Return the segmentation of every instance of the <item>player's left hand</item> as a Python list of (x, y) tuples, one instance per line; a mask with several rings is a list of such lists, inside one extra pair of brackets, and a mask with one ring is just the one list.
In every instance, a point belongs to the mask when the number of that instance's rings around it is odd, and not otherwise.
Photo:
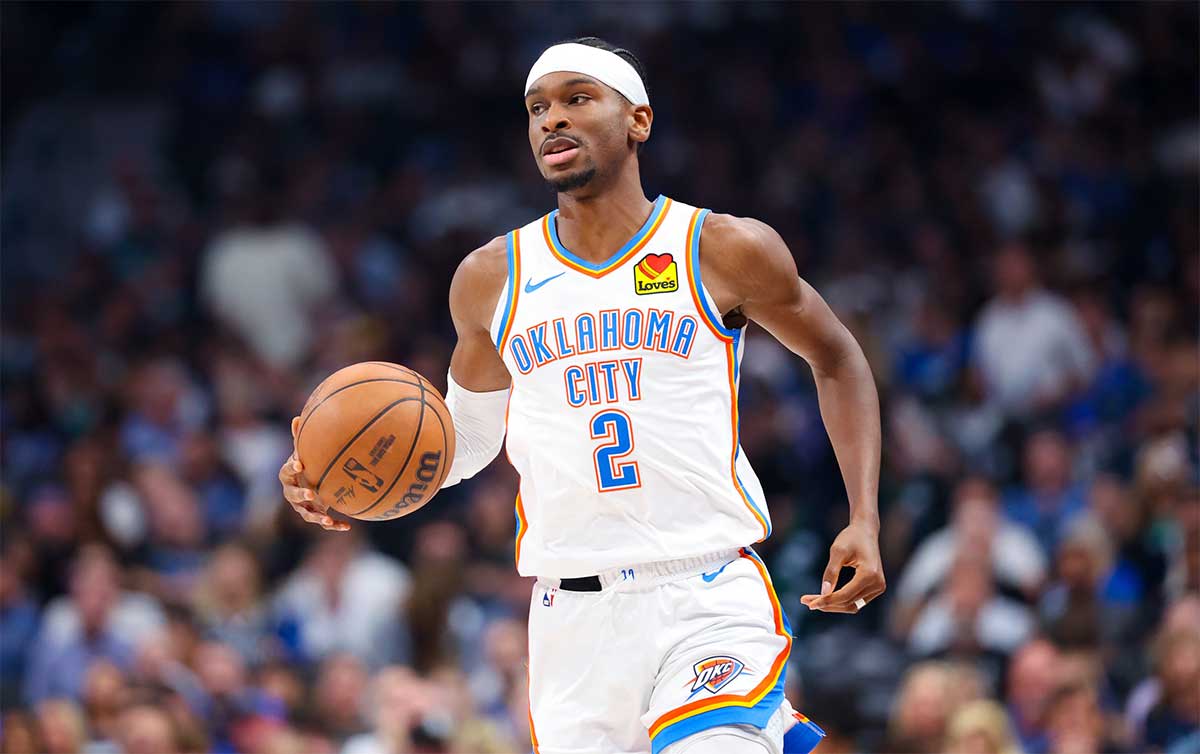
[[(830, 550), (830, 559), (823, 575), (821, 594), (801, 596), (801, 602), (811, 610), (844, 613), (857, 613), (863, 605), (883, 593), (886, 587), (878, 543), (878, 528), (862, 523), (852, 523), (839, 533)], [(855, 574), (846, 585), (834, 591), (841, 569), (846, 566), (854, 568)]]

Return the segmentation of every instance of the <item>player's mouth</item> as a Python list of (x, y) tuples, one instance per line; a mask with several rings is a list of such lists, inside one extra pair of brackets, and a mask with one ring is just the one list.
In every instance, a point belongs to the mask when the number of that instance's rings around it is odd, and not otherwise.
[(578, 143), (571, 139), (564, 137), (557, 137), (544, 143), (542, 150), (543, 161), (548, 165), (555, 166), (565, 164), (574, 158), (580, 151)]

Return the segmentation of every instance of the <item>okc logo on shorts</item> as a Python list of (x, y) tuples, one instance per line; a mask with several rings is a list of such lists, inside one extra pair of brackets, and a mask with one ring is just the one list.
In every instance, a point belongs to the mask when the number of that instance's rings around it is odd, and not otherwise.
[(695, 663), (694, 667), (695, 677), (691, 683), (691, 689), (692, 696), (702, 690), (706, 690), (714, 694), (727, 685), (743, 671), (745, 667), (743, 663), (735, 658), (727, 656), (713, 656)]
[(677, 265), (673, 260), (672, 254), (648, 254), (639, 261), (634, 268), (635, 282), (635, 293), (642, 295), (675, 291), (679, 288), (677, 269)]

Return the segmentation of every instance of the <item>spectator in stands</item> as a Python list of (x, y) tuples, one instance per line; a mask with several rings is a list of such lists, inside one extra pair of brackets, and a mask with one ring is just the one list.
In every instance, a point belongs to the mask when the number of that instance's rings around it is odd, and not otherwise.
[(368, 687), (368, 673), (362, 662), (350, 653), (338, 653), (326, 657), (321, 663), (317, 675), (313, 700), (313, 712), (319, 729), (329, 735), (338, 746), (342, 745), (351, 737), (364, 732), (364, 714), (368, 700), (364, 695)]
[(135, 642), (163, 624), (163, 615), (157, 603), (145, 595), (122, 593), (118, 582), (119, 571), (109, 552), (100, 546), (90, 546), (82, 549), (72, 568), (70, 596), (57, 599), (48, 606), (32, 650), (25, 681), (25, 698), (32, 703), (58, 696), (80, 699), (88, 666), (95, 660), (106, 659), (124, 669), (131, 667)]
[(21, 549), (27, 550), (27, 546), (18, 546), (9, 538), (0, 545), (0, 705), (10, 709), (19, 700), (21, 684), (24, 674), (29, 647), (33, 642), (38, 630), (39, 612), (26, 584), (26, 574), (28, 567), (28, 558), (22, 556)]
[(75, 702), (65, 699), (49, 699), (40, 703), (37, 708), (39, 735), (45, 754), (73, 754), (82, 750), (88, 741), (88, 737), (85, 720), (81, 711)]
[(126, 680), (120, 668), (108, 661), (95, 661), (88, 669), (84, 684), (83, 705), (90, 727), (91, 742), (89, 749), (104, 751), (113, 749), (119, 736), (119, 722), (121, 713), (130, 700), (130, 694), (126, 684)]
[(200, 719), (213, 739), (213, 745), (220, 751), (238, 751), (235, 739), (238, 724), (255, 715), (259, 708), (260, 696), (257, 691), (249, 685), (246, 669), (241, 657), (233, 648), (221, 643), (208, 641), (197, 647), (193, 661), (195, 676), (201, 687), (202, 696), (192, 702)]
[[(456, 753), (505, 754), (522, 751), (523, 747), (514, 742), (525, 740), (512, 735), (507, 706), (503, 701), (489, 715), (483, 705), (474, 698), (472, 686), (463, 672), (452, 665), (443, 665), (430, 672), (429, 700), (434, 711), (424, 728), (443, 728), (449, 741), (449, 750)], [(512, 688), (528, 693), (522, 680), (527, 676), (521, 672)], [(524, 667), (526, 651), (522, 648), (518, 651), (521, 667)]]
[(185, 436), (201, 427), (207, 412), (204, 397), (193, 383), (184, 365), (176, 358), (161, 358), (146, 361), (132, 372), (126, 393), (127, 411), (121, 429), (122, 451), (134, 462), (153, 461), (175, 465), (179, 461)]
[(1021, 754), (1021, 750), (1014, 736), (1004, 708), (996, 702), (989, 700), (977, 700), (961, 706), (949, 721), (944, 754)]
[(147, 569), (141, 573), (142, 589), (164, 601), (187, 601), (200, 577), (207, 554), (205, 526), (202, 509), (193, 488), (186, 484), (171, 467), (161, 463), (145, 463), (135, 470), (133, 478), (145, 506), (149, 527), (149, 535), (144, 558)]
[(1167, 751), (1181, 741), (1200, 733), (1200, 633), (1193, 629), (1168, 633), (1161, 638), (1157, 651), (1156, 671), (1161, 683), (1161, 699), (1147, 716), (1142, 743), (1153, 749)]
[(167, 713), (153, 705), (142, 704), (131, 707), (124, 712), (119, 726), (121, 751), (125, 754), (176, 754), (180, 752), (178, 735), (171, 719)]
[(986, 395), (1008, 414), (1017, 417), (1025, 417), (1058, 407), (1089, 384), (1096, 367), (1096, 358), (1079, 318), (1067, 301), (1041, 287), (1034, 258), (1028, 247), (1019, 243), (1009, 243), (1000, 248), (994, 259), (992, 269), (997, 293), (983, 309), (975, 325), (974, 358)]
[(954, 492), (954, 506), (950, 525), (926, 537), (913, 553), (900, 577), (894, 596), (893, 624), (900, 635), (906, 635), (921, 606), (951, 577), (956, 555), (961, 552), (974, 552), (990, 559), (992, 577), (998, 586), (1014, 594), (1029, 598), (1036, 594), (1045, 577), (1046, 563), (1038, 542), (1032, 532), (1024, 526), (1001, 518), (999, 510), (999, 495), (991, 483), (981, 477), (968, 477), (959, 483)]
[(43, 754), (43, 747), (38, 738), (36, 725), (27, 712), (17, 709), (12, 711), (6, 710), (0, 720), (0, 749), (9, 754)]
[(367, 715), (374, 726), (370, 733), (363, 733), (349, 739), (341, 750), (341, 754), (386, 754), (409, 751), (413, 746), (412, 733), (428, 709), (429, 692), (424, 682), (409, 669), (401, 666), (390, 666), (381, 670), (375, 677), (372, 685), (365, 697), (368, 707)]
[(236, 649), (247, 663), (256, 664), (270, 656), (271, 649), (266, 639), (269, 634), (270, 621), (262, 599), (260, 570), (253, 553), (243, 545), (233, 542), (219, 548), (212, 554), (196, 590), (194, 602), (197, 619), (207, 635)]
[(887, 751), (925, 753), (942, 751), (948, 723), (958, 709), (978, 698), (983, 691), (981, 681), (968, 669), (942, 662), (922, 662), (910, 668), (895, 698), (889, 723)]
[(1149, 378), (1131, 351), (1125, 328), (1112, 309), (1112, 303), (1099, 287), (1087, 286), (1074, 293), (1074, 304), (1092, 348), (1098, 359), (1097, 371), (1078, 405), (1071, 408), (1073, 424), (1083, 423), (1083, 428), (1088, 430), (1111, 423), (1120, 424), (1150, 395), (1152, 388)]
[(305, 224), (285, 219), (282, 204), (286, 178), (276, 167), (265, 167), (246, 175), (247, 184), (234, 196), (236, 219), (233, 225), (215, 237), (205, 254), (202, 276), (202, 295), (214, 317), (228, 325), (266, 363), (281, 369), (296, 367), (309, 355), (318, 321), (315, 316), (337, 291), (338, 275), (322, 238)]
[(477, 620), (474, 625), (455, 626), (450, 620), (451, 611), (458, 607), (461, 612), (477, 609), (471, 599), (463, 594), (466, 578), (466, 536), (462, 527), (450, 520), (424, 525), (417, 533), (417, 541), (413, 557), (413, 577), (411, 595), (406, 612), (412, 635), (412, 655), (414, 669), (424, 672), (458, 656), (470, 667), (478, 661), (482, 625)]
[(909, 649), (915, 655), (921, 657), (949, 652), (973, 655), (984, 652), (1008, 656), (1033, 633), (1035, 623), (1029, 609), (1019, 602), (997, 594), (994, 588), (992, 566), (986, 551), (968, 550), (958, 551), (943, 588), (918, 614), (908, 638)]
[(194, 489), (200, 501), (205, 530), (208, 535), (209, 543), (219, 542), (238, 536), (242, 531), (245, 508), (245, 497), (242, 482), (221, 457), (219, 444), (211, 433), (203, 431), (190, 433), (183, 440), (181, 450), (180, 476)]
[(1085, 514), (1071, 522), (1059, 546), (1056, 556), (1056, 577), (1039, 602), (1039, 610), (1044, 630), (1061, 646), (1094, 648), (1101, 642), (1116, 643), (1129, 632), (1135, 617), (1127, 603), (1106, 600), (1105, 596), (1113, 576), (1113, 549), (1107, 533), (1094, 517)]
[(1025, 443), (1022, 453), (1023, 482), (1006, 493), (1004, 497), (1004, 512), (1009, 519), (1025, 526), (1036, 533), (1046, 553), (1052, 554), (1066, 524), (1086, 508), (1086, 500), (1083, 490), (1073, 477), (1073, 454), (1066, 438), (1058, 430), (1044, 429), (1032, 434)]
[(1044, 639), (1032, 639), (1014, 653), (1009, 664), (1006, 691), (1007, 707), (1023, 750), (1031, 754), (1044, 754), (1048, 751), (1049, 743), (1046, 726), (1046, 706), (1060, 678), (1061, 656), (1057, 646)]
[(916, 314), (914, 332), (899, 348), (894, 360), (894, 386), (928, 401), (940, 401), (954, 394), (962, 374), (968, 363), (969, 347), (969, 334), (944, 303), (927, 295), (922, 299)]
[(524, 624), (512, 619), (501, 619), (489, 625), (484, 635), (485, 654), (483, 663), (471, 677), (470, 684), (476, 705), (484, 715), (502, 717), (511, 691), (525, 671), (527, 659), (527, 641)]
[(1169, 595), (1179, 598), (1187, 595), (1200, 593), (1200, 487), (1192, 487), (1180, 492), (1174, 518), (1178, 530), (1177, 538), (1171, 553), (1166, 582), (1166, 590)]
[(1111, 573), (1103, 586), (1103, 597), (1107, 602), (1120, 603), (1132, 607), (1140, 605), (1152, 605), (1160, 599), (1167, 568), (1167, 558), (1164, 543), (1155, 540), (1148, 532), (1145, 509), (1140, 498), (1132, 494), (1120, 478), (1110, 474), (1101, 474), (1094, 479), (1088, 492), (1088, 506), (1103, 526), (1114, 547), (1114, 561)]
[(305, 714), (308, 701), (306, 697), (307, 688), (296, 667), (282, 662), (273, 662), (259, 667), (256, 679), (256, 685), (263, 697), (262, 705), (267, 708), (272, 708), (278, 711), (278, 717), (287, 721), (295, 722)]
[(284, 583), (274, 601), (273, 610), (284, 642), (305, 661), (318, 661), (337, 651), (348, 651), (370, 667), (379, 667), (391, 661), (401, 650), (405, 628), (401, 618), (401, 608), (408, 599), (411, 581), (406, 568), (392, 559), (368, 548), (363, 540), (363, 527), (358, 526), (339, 536), (320, 538), (299, 571)]
[(1085, 682), (1069, 682), (1058, 687), (1047, 700), (1046, 719), (1050, 752), (1057, 754), (1069, 754), (1087, 752), (1098, 754), (1120, 754), (1122, 750), (1110, 734), (1108, 723), (1099, 705), (1099, 697), (1095, 688)]

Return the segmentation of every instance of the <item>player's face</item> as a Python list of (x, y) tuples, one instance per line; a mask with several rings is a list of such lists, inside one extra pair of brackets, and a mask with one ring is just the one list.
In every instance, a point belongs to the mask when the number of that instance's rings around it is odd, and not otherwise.
[(524, 100), (529, 118), (529, 135), (531, 147), (541, 174), (560, 193), (585, 187), (599, 175), (607, 175), (628, 156), (631, 150), (627, 128), (633, 106), (614, 90), (585, 75), (569, 72), (556, 72), (540, 77)]

